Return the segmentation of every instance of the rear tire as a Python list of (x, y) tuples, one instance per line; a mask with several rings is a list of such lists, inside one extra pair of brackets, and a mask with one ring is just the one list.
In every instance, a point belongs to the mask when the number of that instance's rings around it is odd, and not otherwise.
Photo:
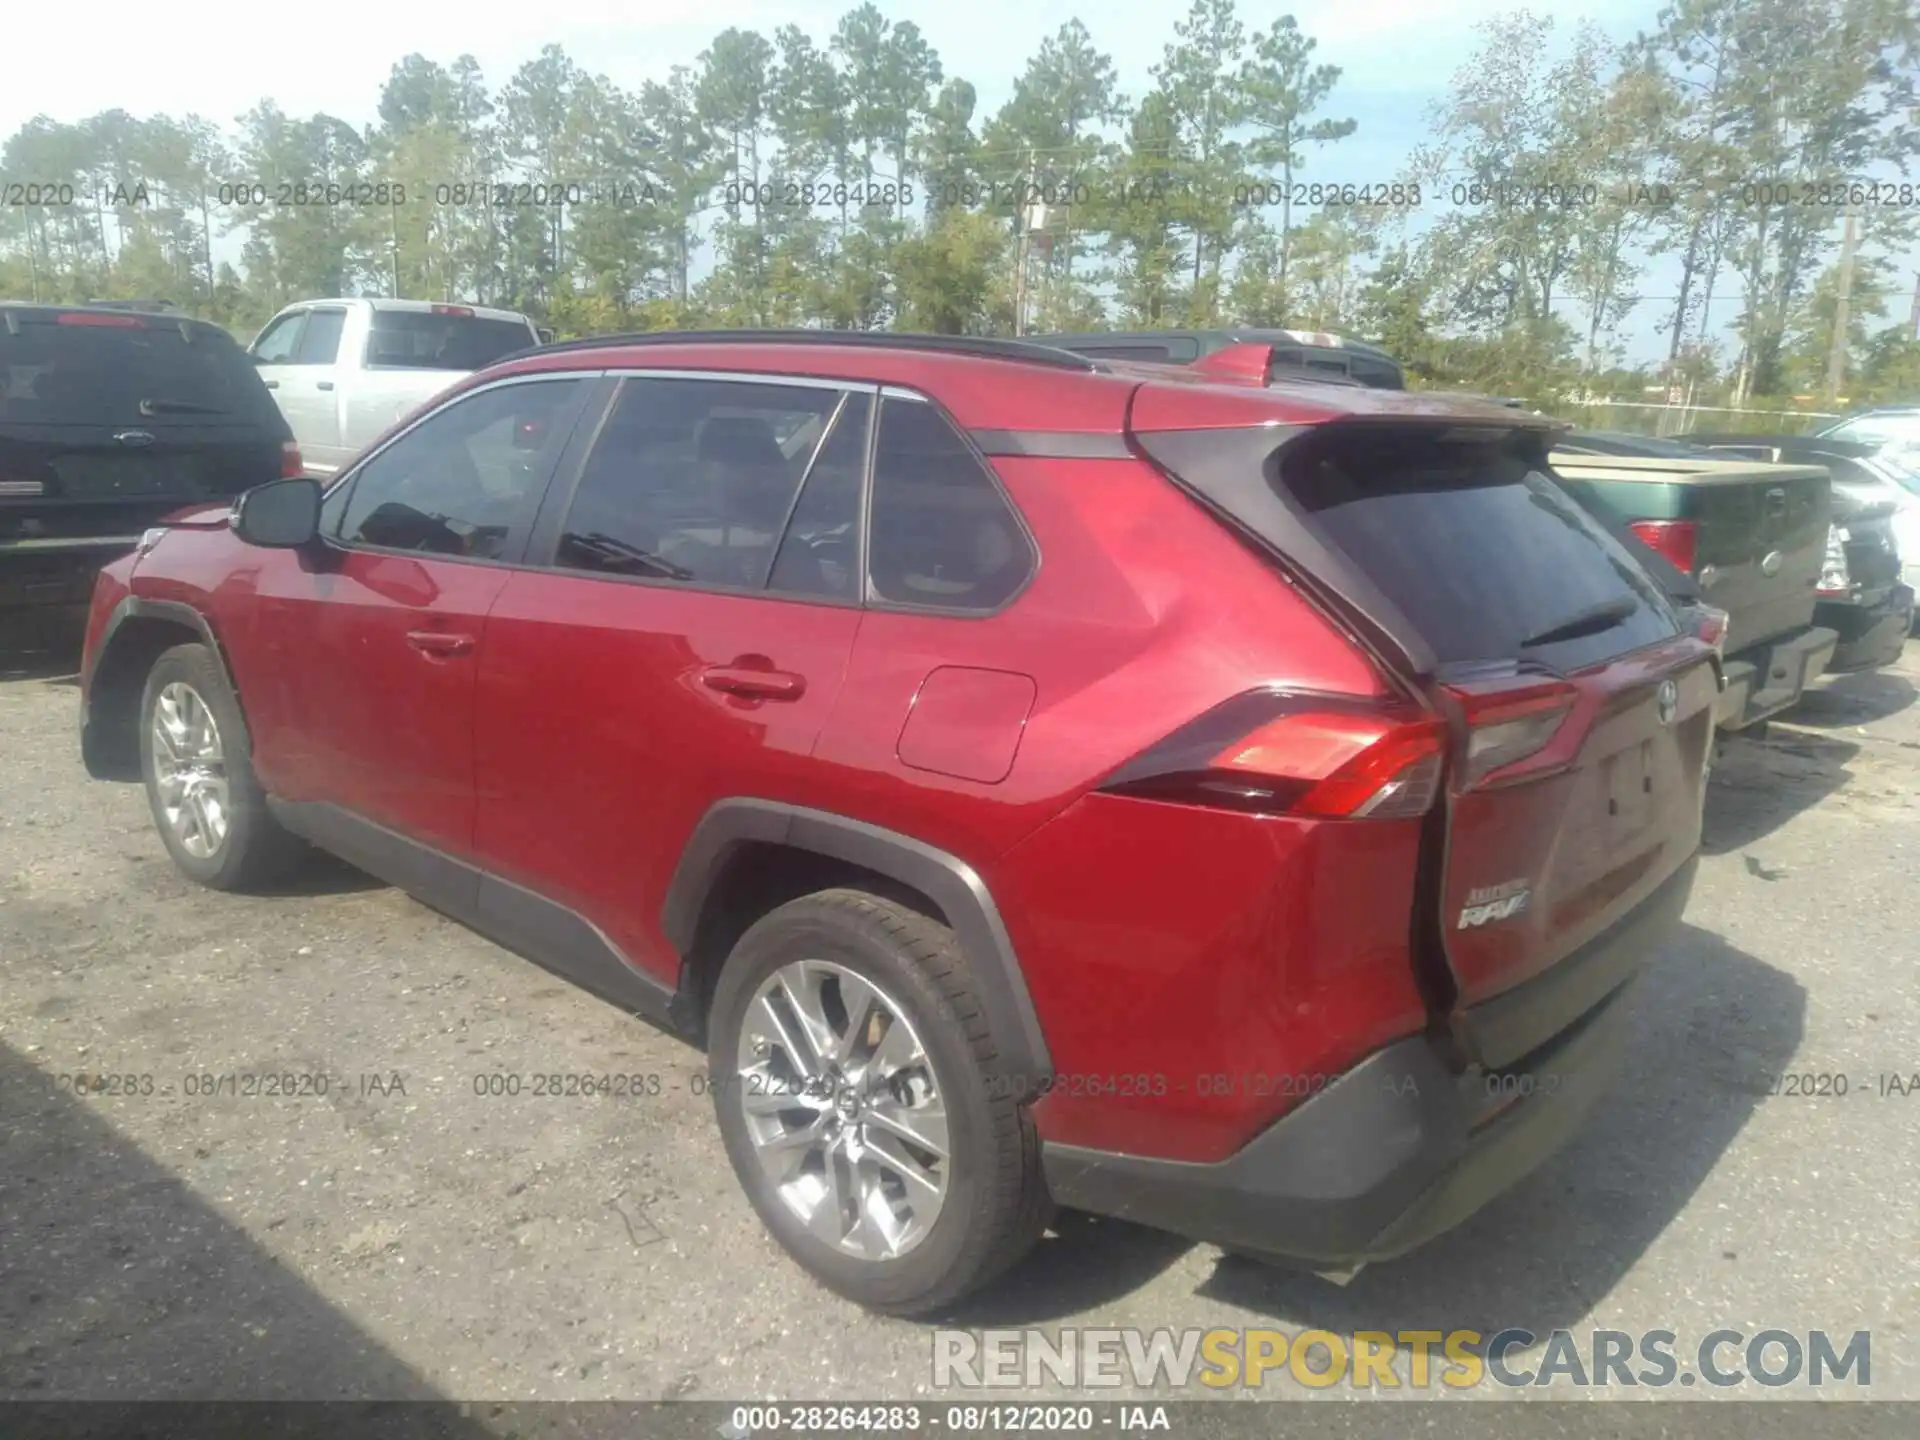
[(287, 873), (303, 855), (305, 847), (275, 822), (252, 767), (247, 734), (239, 707), (217, 656), (202, 643), (173, 646), (158, 657), (146, 678), (139, 715), (141, 770), (155, 826), (175, 865), (197, 883), (219, 890), (251, 889)]
[(799, 1264), (829, 1289), (872, 1309), (904, 1317), (938, 1312), (1014, 1265), (1041, 1234), (1052, 1211), (1040, 1169), (1038, 1140), (1029, 1113), (989, 1080), (997, 1054), (963, 955), (949, 927), (899, 904), (858, 890), (836, 888), (786, 903), (762, 918), (738, 941), (719, 978), (709, 1023), (709, 1061), (717, 1120), (735, 1173), (768, 1230)]

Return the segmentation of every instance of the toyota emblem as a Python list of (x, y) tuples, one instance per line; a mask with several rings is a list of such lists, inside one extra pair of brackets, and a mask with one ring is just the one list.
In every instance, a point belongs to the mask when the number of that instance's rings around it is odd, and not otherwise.
[(1656, 713), (1661, 726), (1670, 726), (1676, 717), (1678, 702), (1677, 687), (1671, 679), (1661, 682), (1656, 694)]

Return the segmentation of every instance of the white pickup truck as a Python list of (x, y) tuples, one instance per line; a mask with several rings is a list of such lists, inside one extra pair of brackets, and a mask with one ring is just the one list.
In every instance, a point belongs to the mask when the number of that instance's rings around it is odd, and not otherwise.
[(527, 316), (506, 310), (406, 300), (362, 298), (307, 300), (283, 309), (257, 334), (248, 351), (293, 432), (308, 474), (329, 477), (391, 425), (463, 377), (511, 353), (540, 344), (548, 337)]

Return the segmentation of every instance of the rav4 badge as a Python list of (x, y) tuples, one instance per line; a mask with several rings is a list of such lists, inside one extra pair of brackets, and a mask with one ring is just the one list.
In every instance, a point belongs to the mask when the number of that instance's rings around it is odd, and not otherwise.
[(1530, 886), (1522, 879), (1495, 886), (1475, 888), (1469, 892), (1466, 904), (1461, 911), (1457, 928), (1466, 929), (1513, 917), (1525, 909), (1530, 896)]

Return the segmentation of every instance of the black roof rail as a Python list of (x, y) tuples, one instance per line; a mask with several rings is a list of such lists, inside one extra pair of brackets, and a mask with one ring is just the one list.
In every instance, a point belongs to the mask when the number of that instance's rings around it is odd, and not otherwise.
[(558, 342), (517, 352), (516, 356), (653, 345), (732, 344), (786, 344), (832, 348), (913, 350), (1028, 363), (1091, 373), (1096, 367), (1088, 357), (1046, 345), (1011, 338), (866, 331), (791, 329), (723, 329), (637, 332), (595, 336)]

